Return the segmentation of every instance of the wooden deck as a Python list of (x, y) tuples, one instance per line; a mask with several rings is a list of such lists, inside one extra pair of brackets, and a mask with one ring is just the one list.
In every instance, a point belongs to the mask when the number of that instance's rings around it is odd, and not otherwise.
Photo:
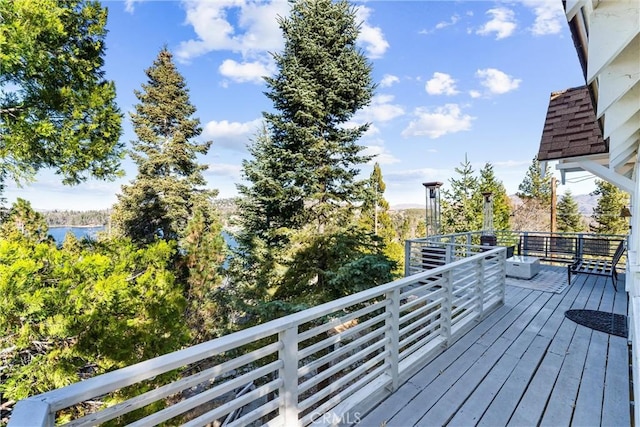
[(626, 314), (627, 299), (622, 275), (616, 294), (609, 278), (580, 274), (572, 284), (559, 294), (507, 286), (506, 303), (419, 372), (384, 401), (360, 420), (359, 426), (509, 426), (630, 426), (630, 398), (628, 340), (579, 325), (563, 316), (567, 309), (590, 309)]

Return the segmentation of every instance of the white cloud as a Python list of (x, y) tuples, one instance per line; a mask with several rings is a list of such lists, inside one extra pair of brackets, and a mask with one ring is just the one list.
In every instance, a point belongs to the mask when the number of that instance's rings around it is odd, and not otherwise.
[(360, 117), (364, 118), (364, 122), (387, 122), (401, 116), (405, 113), (404, 109), (400, 106), (396, 104), (392, 104), (394, 97), (393, 95), (377, 95), (372, 100), (371, 104), (365, 107), (361, 110)]
[(470, 89), (469, 94), (472, 98), (479, 98), (481, 96), (481, 92), (480, 92), (476, 90), (471, 90)]
[(380, 88), (389, 87), (399, 82), (400, 81), (398, 77), (394, 75), (389, 74), (385, 74), (382, 79), (380, 83)]
[[(242, 53), (243, 57), (251, 57), (256, 53), (261, 54), (268, 51), (280, 50), (283, 45), (283, 39), (276, 19), (278, 15), (285, 16), (290, 12), (288, 2), (276, 1), (266, 3), (247, 0), (224, 0), (208, 1), (188, 0), (183, 2), (186, 13), (186, 24), (191, 25), (196, 34), (197, 38), (181, 42), (175, 55), (181, 60), (186, 61), (214, 50), (229, 50)], [(228, 18), (227, 14), (232, 14), (237, 17), (235, 28)]]
[(378, 163), (381, 165), (393, 164), (401, 161), (390, 152), (382, 145), (369, 145), (363, 150), (362, 154), (376, 156), (368, 163), (371, 164)]
[(385, 38), (381, 28), (372, 26), (368, 23), (368, 19), (371, 13), (371, 10), (365, 6), (359, 6), (356, 10), (356, 17), (357, 23), (361, 21), (360, 32), (358, 39), (359, 43), (363, 45), (365, 51), (369, 58), (374, 59), (382, 57), (389, 47), (389, 44)]
[(430, 80), (426, 82), (425, 88), (426, 92), (431, 95), (454, 95), (460, 92), (455, 88), (455, 80), (448, 74), (439, 72), (435, 72)]
[(444, 29), (445, 28), (449, 26), (455, 25), (460, 19), (460, 15), (454, 14), (450, 19), (449, 21), (442, 21), (437, 23), (434, 28), (430, 30), (426, 29), (419, 31), (419, 34), (431, 34), (438, 30)]
[(535, 15), (535, 20), (533, 24), (529, 29), (536, 36), (552, 34), (557, 34), (561, 32), (565, 17), (561, 2), (553, 0), (522, 0), (523, 4), (531, 9)]
[(445, 104), (447, 105), (430, 110), (426, 108), (417, 108), (414, 112), (416, 119), (412, 121), (402, 132), (402, 137), (421, 136), (425, 136), (434, 139), (449, 133), (455, 133), (471, 129), (471, 123), (474, 117), (462, 113), (460, 107), (456, 104)]
[(371, 124), (364, 136), (371, 137), (380, 133), (380, 129), (375, 125), (377, 124), (388, 122), (405, 114), (405, 110), (402, 106), (392, 103), (394, 99), (394, 95), (377, 95), (372, 99), (371, 104), (359, 110), (351, 120), (343, 125), (346, 128), (352, 128), (367, 123)]
[(242, 166), (238, 164), (217, 164), (213, 163), (208, 165), (208, 169), (204, 172), (208, 175), (229, 177), (237, 180), (241, 179), (242, 170)]
[(437, 24), (436, 23), (435, 29), (441, 29), (455, 24), (459, 21), (460, 17), (456, 14), (454, 14), (450, 19), (450, 21), (442, 21)]
[(509, 9), (500, 7), (488, 10), (486, 14), (491, 16), (492, 18), (479, 29), (476, 32), (481, 35), (490, 35), (495, 32), (497, 40), (508, 37), (513, 34), (516, 28), (516, 24), (514, 12)]
[(527, 166), (531, 164), (531, 160), (508, 160), (504, 161), (492, 162), (492, 165), (498, 167), (510, 168), (523, 166)]
[(134, 12), (135, 7), (135, 3), (140, 3), (145, 0), (125, 0), (124, 5), (125, 3), (125, 11), (131, 14)]
[[(426, 168), (422, 168), (420, 169), (412, 169), (388, 172), (384, 174), (384, 178), (387, 183), (418, 183), (441, 179), (443, 175), (449, 175), (452, 171), (444, 169)], [(422, 194), (424, 194), (424, 187), (420, 186), (422, 189)]]
[(230, 122), (226, 120), (220, 121), (210, 121), (204, 126), (203, 133), (203, 138), (212, 139), (214, 147), (221, 147), (237, 151), (245, 151), (247, 145), (254, 136), (256, 132), (262, 124), (262, 119), (256, 119), (245, 123), (237, 122)]
[(257, 61), (239, 63), (231, 59), (225, 59), (219, 68), (220, 74), (232, 80), (240, 83), (245, 82), (262, 83), (263, 81), (262, 77), (271, 75), (273, 73), (273, 69), (267, 62), (267, 64)]
[(482, 86), (486, 87), (490, 94), (503, 94), (509, 92), (518, 88), (521, 82), (521, 79), (516, 79), (497, 69), (491, 68), (481, 69), (477, 70), (476, 75), (481, 81)]

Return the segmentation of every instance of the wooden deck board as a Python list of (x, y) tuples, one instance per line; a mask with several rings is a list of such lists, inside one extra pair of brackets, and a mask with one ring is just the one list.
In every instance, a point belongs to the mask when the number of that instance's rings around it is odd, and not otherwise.
[(551, 395), (543, 414), (541, 425), (546, 426), (570, 425), (573, 412), (576, 402), (591, 336), (591, 330), (584, 328), (576, 329), (567, 354), (564, 358), (556, 383), (553, 387)]
[(608, 426), (625, 426), (630, 425), (629, 394), (629, 363), (627, 343), (627, 339), (616, 336), (609, 336), (609, 347), (605, 377), (602, 424)]
[(577, 426), (599, 425), (601, 420), (604, 389), (604, 384), (606, 364), (606, 358), (602, 356), (607, 353), (608, 343), (608, 335), (602, 332), (593, 331), (591, 337), (590, 343), (581, 380), (580, 390), (577, 399), (573, 417), (573, 424)]
[(626, 314), (626, 295), (622, 288), (616, 293), (605, 277), (580, 275), (561, 295), (508, 286), (506, 292), (506, 303), (430, 363), (360, 421), (359, 426), (382, 426), (444, 425), (457, 426), (482, 425), (630, 425), (628, 348), (626, 339), (595, 331), (566, 319), (563, 312), (571, 308), (586, 308)]

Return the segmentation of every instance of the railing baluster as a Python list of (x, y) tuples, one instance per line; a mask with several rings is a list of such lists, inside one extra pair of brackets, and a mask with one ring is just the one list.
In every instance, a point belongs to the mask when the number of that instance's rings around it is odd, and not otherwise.
[(411, 274), (411, 259), (412, 241), (410, 240), (405, 240), (405, 257), (404, 274), (405, 278)]
[(400, 295), (400, 289), (397, 288), (386, 294), (386, 298), (392, 302), (387, 305), (386, 311), (391, 314), (385, 321), (385, 337), (387, 340), (385, 347), (387, 354), (387, 362), (389, 365), (388, 371), (389, 375), (392, 380), (389, 390), (394, 392), (399, 386), (399, 317)]
[(443, 311), (442, 326), (444, 330), (444, 336), (445, 340), (444, 344), (447, 348), (450, 344), (452, 332), (452, 312), (453, 290), (453, 284), (454, 280), (453, 269), (450, 269), (443, 273), (443, 274), (446, 279), (445, 282), (446, 290), (443, 305)]
[(279, 352), (279, 357), (283, 362), (283, 366), (280, 370), (279, 375), (283, 380), (283, 384), (279, 390), (280, 408), (280, 413), (283, 418), (283, 425), (288, 426), (300, 425), (298, 417), (298, 332), (297, 325), (279, 332), (279, 339), (282, 343), (283, 347)]
[(480, 322), (482, 318), (483, 314), (483, 298), (485, 286), (485, 265), (486, 257), (483, 257), (477, 261), (476, 272), (476, 285), (474, 291), (475, 308), (476, 314), (475, 318), (476, 322)]

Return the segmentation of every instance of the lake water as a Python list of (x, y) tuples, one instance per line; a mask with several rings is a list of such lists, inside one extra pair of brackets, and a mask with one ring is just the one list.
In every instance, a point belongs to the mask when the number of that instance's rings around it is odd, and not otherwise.
[[(97, 227), (49, 227), (49, 233), (54, 239), (57, 244), (63, 243), (65, 237), (68, 232), (75, 234), (76, 238), (81, 239), (85, 237), (96, 238), (97, 234), (98, 233), (105, 230), (105, 226), (99, 226)], [(223, 238), (229, 247), (233, 249), (237, 246), (237, 244), (231, 235), (227, 231), (222, 231)]]
[(104, 231), (105, 227), (103, 226), (99, 226), (95, 227), (49, 227), (48, 233), (53, 237), (57, 244), (61, 244), (64, 240), (67, 233), (71, 232), (79, 239), (86, 237), (95, 238), (98, 232)]

